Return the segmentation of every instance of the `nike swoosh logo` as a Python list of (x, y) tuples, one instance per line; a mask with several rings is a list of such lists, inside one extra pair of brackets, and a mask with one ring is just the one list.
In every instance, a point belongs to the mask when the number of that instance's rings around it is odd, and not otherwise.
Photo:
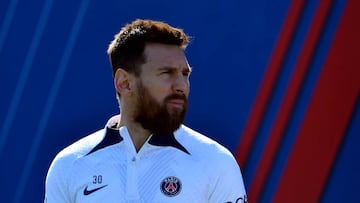
[(108, 185), (105, 185), (91, 190), (88, 190), (88, 186), (87, 185), (83, 192), (84, 195), (90, 195), (90, 194), (99, 190), (107, 186)]

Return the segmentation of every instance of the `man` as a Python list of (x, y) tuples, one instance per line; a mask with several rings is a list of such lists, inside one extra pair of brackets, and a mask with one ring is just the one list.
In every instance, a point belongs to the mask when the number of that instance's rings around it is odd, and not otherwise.
[(53, 161), (49, 169), (46, 181), (46, 199), (47, 203), (102, 202), (106, 203), (117, 202), (192, 202), (196, 203), (207, 202), (219, 203), (232, 202), (246, 202), (246, 194), (240, 169), (231, 153), (218, 143), (187, 127), (182, 125), (187, 107), (189, 91), (189, 77), (191, 70), (184, 53), (190, 38), (180, 29), (175, 28), (163, 22), (138, 19), (124, 26), (109, 46), (108, 51), (112, 67), (116, 92), (121, 111), (121, 115), (111, 118), (105, 128), (94, 133), (78, 141), (60, 152)]

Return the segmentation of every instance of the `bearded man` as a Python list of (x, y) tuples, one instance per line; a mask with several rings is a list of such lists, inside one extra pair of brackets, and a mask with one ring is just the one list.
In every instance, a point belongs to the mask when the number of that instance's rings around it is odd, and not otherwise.
[(206, 203), (247, 202), (245, 189), (240, 168), (230, 151), (215, 141), (197, 132), (182, 124), (186, 113), (190, 88), (189, 78), (191, 69), (186, 57), (184, 51), (189, 42), (189, 38), (181, 29), (173, 27), (166, 23), (158, 21), (138, 19), (126, 25), (115, 36), (108, 49), (114, 80), (114, 84), (121, 114), (110, 119), (105, 128), (83, 138), (60, 152), (53, 161), (49, 169), (46, 181), (46, 195), (45, 199), (48, 203), (131, 202), (182, 202)]

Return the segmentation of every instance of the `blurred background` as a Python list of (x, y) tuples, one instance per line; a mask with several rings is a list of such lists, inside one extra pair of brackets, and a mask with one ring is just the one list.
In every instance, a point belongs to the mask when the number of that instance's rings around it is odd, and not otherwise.
[(360, 202), (360, 197), (357, 193), (360, 186), (360, 113), (359, 95), (360, 85), (360, 2), (355, 0), (325, 0), (317, 1), (263, 0), (247, 1), (243, 0), (175, 1), (155, 0), (109, 1), (81, 0), (77, 1), (63, 0), (0, 0), (0, 158), (1, 202), (43, 202), (45, 176), (52, 159), (61, 149), (86, 135), (104, 127), (109, 117), (119, 113), (106, 50), (109, 43), (122, 26), (137, 18), (149, 18), (163, 21), (184, 29), (193, 39), (186, 52), (190, 64), (193, 68), (189, 106), (185, 124), (209, 136), (230, 149), (236, 157), (241, 167), (250, 202)]

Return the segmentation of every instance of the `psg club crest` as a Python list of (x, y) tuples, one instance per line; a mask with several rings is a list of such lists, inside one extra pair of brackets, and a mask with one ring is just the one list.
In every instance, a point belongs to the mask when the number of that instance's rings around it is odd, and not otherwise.
[(171, 197), (178, 195), (180, 193), (181, 189), (182, 186), (180, 181), (177, 177), (171, 176), (169, 177), (167, 177), (161, 182), (160, 187), (161, 190), (164, 195)]

